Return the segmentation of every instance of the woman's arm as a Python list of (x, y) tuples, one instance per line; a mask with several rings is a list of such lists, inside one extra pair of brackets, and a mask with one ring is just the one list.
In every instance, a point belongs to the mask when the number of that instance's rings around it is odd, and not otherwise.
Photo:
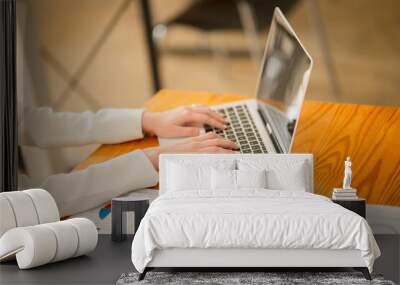
[(23, 135), (24, 139), (23, 144), (38, 146), (45, 148), (50, 147), (73, 146), (92, 144), (106, 144), (119, 143), (133, 140), (143, 138), (144, 133), (165, 137), (178, 137), (197, 136), (200, 132), (199, 126), (206, 124), (219, 128), (224, 128), (227, 122), (223, 117), (210, 109), (202, 106), (184, 107), (162, 112), (149, 112), (142, 109), (104, 109), (94, 113), (89, 111), (80, 113), (62, 112), (54, 112), (51, 108), (45, 107), (25, 109), (22, 126)]
[(158, 183), (158, 173), (142, 150), (137, 150), (105, 162), (93, 165), (83, 170), (70, 173), (53, 175), (47, 178), (41, 187), (50, 192), (56, 201), (62, 217), (75, 214), (98, 206), (105, 202), (109, 201), (113, 198), (134, 190), (153, 186)]
[(142, 120), (143, 109), (104, 109), (94, 113), (89, 111), (80, 113), (60, 112), (55, 112), (50, 108), (43, 107), (37, 108), (25, 109), (23, 123), (23, 128), (25, 140), (23, 144), (33, 145), (46, 148), (47, 147), (74, 146), (92, 144), (101, 144), (118, 143), (141, 138), (143, 137)]
[(232, 153), (239, 147), (234, 143), (224, 139), (213, 133), (208, 134), (186, 139), (175, 145), (164, 147), (158, 147), (135, 151), (115, 158), (105, 162), (93, 165), (84, 170), (65, 174), (59, 174), (48, 177), (41, 187), (50, 192), (55, 199), (62, 216), (71, 215), (97, 207), (113, 198), (134, 190), (153, 186), (157, 184), (158, 180), (158, 173), (157, 173), (159, 157), (160, 153)]

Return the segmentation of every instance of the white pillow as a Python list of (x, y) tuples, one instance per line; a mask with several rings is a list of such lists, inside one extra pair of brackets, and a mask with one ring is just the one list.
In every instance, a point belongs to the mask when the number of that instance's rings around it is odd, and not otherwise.
[(197, 189), (204, 190), (211, 190), (211, 168), (223, 169), (227, 169), (226, 170), (235, 168), (235, 161), (231, 160), (232, 161), (219, 161), (215, 164), (211, 165), (200, 165), (192, 164), (187, 162), (183, 163), (177, 162), (170, 162), (166, 165), (168, 177), (167, 178), (167, 187), (168, 191), (181, 191)]
[(266, 172), (263, 168), (262, 170), (236, 170), (236, 175), (237, 187), (240, 188), (266, 188), (267, 186), (267, 179)]
[(273, 190), (306, 191), (307, 187), (307, 164), (303, 161), (279, 161), (275, 162), (271, 161), (267, 163), (266, 161), (260, 161), (257, 160), (253, 161), (238, 161), (238, 168), (241, 170), (247, 170), (266, 169), (266, 179), (267, 183), (266, 188)]
[(172, 191), (182, 191), (190, 189), (205, 189), (209, 188), (210, 182), (209, 184), (209, 179), (206, 178), (210, 170), (210, 167), (186, 167), (182, 165), (171, 163), (168, 169), (168, 188)]
[(306, 191), (307, 184), (306, 182), (305, 167), (305, 163), (297, 164), (293, 165), (293, 167), (284, 169), (272, 169), (267, 171), (267, 189), (278, 190), (303, 191)]
[(231, 170), (215, 169), (214, 167), (211, 171), (211, 186), (212, 190), (217, 190), (221, 189), (228, 190), (237, 190), (243, 188), (266, 188), (266, 174), (265, 170), (253, 170), (249, 171), (245, 170)]
[(236, 188), (236, 170), (229, 170), (211, 168), (211, 189), (214, 190), (222, 189), (229, 190), (235, 190)]

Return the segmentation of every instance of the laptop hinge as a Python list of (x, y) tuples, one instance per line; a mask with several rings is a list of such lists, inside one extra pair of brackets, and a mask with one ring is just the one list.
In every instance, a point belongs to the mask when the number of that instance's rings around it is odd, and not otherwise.
[(259, 108), (257, 108), (258, 113), (259, 113), (262, 120), (266, 128), (268, 134), (272, 142), (277, 153), (284, 153), (283, 149), (282, 149), (276, 136), (274, 133), (273, 129), (270, 124), (263, 111)]

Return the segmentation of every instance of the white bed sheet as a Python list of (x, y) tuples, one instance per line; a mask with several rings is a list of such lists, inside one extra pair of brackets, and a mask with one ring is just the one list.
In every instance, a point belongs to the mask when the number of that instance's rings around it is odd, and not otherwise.
[(379, 256), (380, 252), (368, 223), (360, 216), (335, 204), (325, 197), (305, 192), (268, 190), (262, 189), (249, 189), (238, 191), (223, 191), (208, 195), (203, 192), (195, 191), (172, 192), (160, 196), (151, 205), (140, 225), (132, 244), (132, 261), (136, 269), (141, 273), (152, 259), (155, 249), (178, 248), (253, 248), (292, 249), (356, 249), (360, 251), (367, 267), (372, 271), (374, 260)]

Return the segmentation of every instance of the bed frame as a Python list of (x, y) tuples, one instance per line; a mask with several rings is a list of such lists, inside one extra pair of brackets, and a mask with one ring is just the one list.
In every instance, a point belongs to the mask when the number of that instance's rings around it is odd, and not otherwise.
[(202, 269), (210, 270), (223, 268), (238, 271), (252, 271), (255, 269), (262, 271), (268, 268), (270, 270), (274, 268), (287, 270), (299, 268), (304, 269), (321, 269), (351, 268), (362, 272), (367, 281), (372, 279), (359, 250), (296, 249), (239, 249), (235, 248), (217, 249), (170, 248), (172, 249), (156, 250), (154, 253), (153, 259), (139, 276), (139, 280), (143, 280), (147, 272), (157, 268), (169, 268)]
[[(159, 249), (154, 252), (153, 258), (142, 273), (139, 276), (139, 280), (143, 280), (147, 272), (154, 269), (176, 268), (193, 269), (210, 269), (211, 271), (222, 268), (237, 271), (254, 271), (255, 268), (260, 271), (283, 268), (288, 271), (291, 269), (323, 269), (352, 268), (362, 272), (367, 281), (372, 279), (359, 250), (303, 249), (260, 249), (238, 248), (211, 248), (207, 249), (189, 248), (171, 248), (169, 249)], [(221, 159), (225, 160), (230, 159), (266, 159), (274, 161), (297, 160), (304, 161), (308, 167), (307, 175), (308, 185), (306, 191), (313, 192), (313, 158), (312, 154), (253, 154), (249, 155), (237, 154), (232, 155), (172, 154), (164, 154), (160, 156), (160, 194), (165, 193), (168, 177), (166, 173), (166, 169), (168, 161), (184, 160), (189, 160), (193, 163), (204, 164), (206, 162), (212, 164), (212, 162)]]

